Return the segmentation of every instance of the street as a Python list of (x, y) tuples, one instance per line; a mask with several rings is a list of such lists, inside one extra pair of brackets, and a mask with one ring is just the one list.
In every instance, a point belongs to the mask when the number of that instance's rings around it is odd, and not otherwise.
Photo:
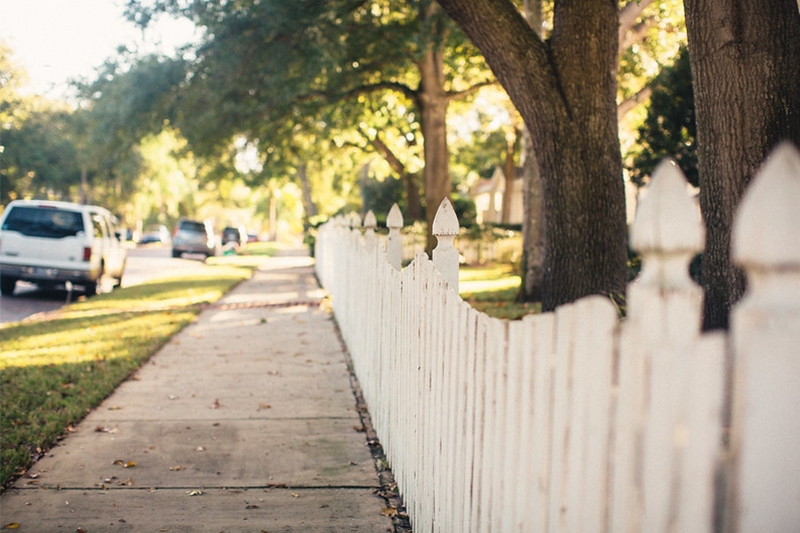
[[(206, 268), (201, 255), (187, 255), (180, 259), (171, 257), (171, 250), (167, 247), (140, 247), (130, 249), (122, 281), (122, 287), (134, 286), (155, 278), (184, 275)], [(0, 323), (14, 322), (38, 313), (55, 310), (69, 302), (71, 298), (83, 297), (78, 290), (72, 295), (62, 287), (55, 290), (40, 290), (34, 285), (19, 281), (14, 296), (0, 296)]]

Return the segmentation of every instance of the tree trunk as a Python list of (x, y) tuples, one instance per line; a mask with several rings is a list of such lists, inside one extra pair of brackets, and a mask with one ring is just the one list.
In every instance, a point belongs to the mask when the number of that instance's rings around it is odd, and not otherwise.
[[(431, 39), (419, 65), (421, 78), (419, 96), (421, 111), (421, 127), (424, 140), (424, 167), (426, 215), (428, 234), (426, 250), (429, 254), (436, 245), (436, 240), (431, 233), (434, 218), (442, 200), (449, 197), (452, 190), (452, 186), (449, 169), (449, 153), (447, 141), (446, 118), (449, 98), (445, 90), (445, 80), (443, 64), (443, 56), (439, 39)], [(432, 19), (440, 8), (434, 1), (424, 9), (423, 17)]]
[(545, 254), (543, 310), (552, 310), (557, 306), (591, 294), (621, 295), (625, 291), (627, 254), (624, 192), (616, 115), (616, 74), (618, 43), (618, 15), (616, 2), (587, 0), (555, 3), (553, 33), (545, 44), (521, 16), (514, 4), (505, 0), (438, 0), (480, 49), (522, 116), (531, 134), (543, 184), (545, 219)]
[(509, 224), (511, 216), (511, 207), (514, 194), (514, 186), (516, 179), (516, 173), (517, 166), (514, 158), (515, 150), (518, 140), (518, 133), (515, 129), (507, 140), (507, 144), (504, 165), (504, 192), (502, 200), (501, 219), (502, 224)]
[[(538, 164), (529, 131), (524, 127), (523, 136), (523, 156), (522, 160), (523, 174), (523, 248), (520, 272), (521, 276), (520, 290), (517, 295), (517, 300), (521, 302), (541, 301), (543, 292), (544, 270), (544, 219), (542, 185)], [(543, 11), (542, 0), (524, 0), (524, 16), (528, 23), (540, 39), (543, 37)]]
[(743, 294), (745, 283), (743, 274), (730, 260), (729, 252), (732, 223), (736, 208), (749, 181), (768, 153), (780, 140), (789, 139), (800, 145), (800, 17), (795, 0), (722, 0), (718, 2), (684, 0), (697, 123), (700, 194), (701, 210), (707, 226), (706, 245), (702, 263), (702, 279), (706, 294), (704, 313), (704, 329), (727, 328), (730, 308)]
[(525, 215), (523, 225), (523, 249), (521, 271), (522, 283), (517, 297), (517, 301), (528, 302), (542, 300), (544, 272), (544, 247), (543, 238), (544, 216), (541, 177), (530, 137), (527, 131), (523, 134), (523, 146), (525, 157), (522, 165), (523, 169), (523, 208)]
[(317, 208), (313, 201), (311, 194), (311, 187), (308, 178), (305, 164), (300, 164), (297, 170), (297, 174), (301, 184), (303, 204), (305, 213), (304, 220), (304, 229), (307, 230), (310, 226), (310, 219), (317, 216)]

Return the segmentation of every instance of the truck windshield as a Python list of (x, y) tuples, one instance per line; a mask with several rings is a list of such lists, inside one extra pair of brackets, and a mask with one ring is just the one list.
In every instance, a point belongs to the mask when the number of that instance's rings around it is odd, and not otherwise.
[(69, 211), (58, 209), (21, 206), (14, 206), (3, 223), (2, 230), (19, 232), (24, 235), (34, 237), (53, 238), (57, 239), (76, 235), (84, 230), (83, 218), (80, 212)]

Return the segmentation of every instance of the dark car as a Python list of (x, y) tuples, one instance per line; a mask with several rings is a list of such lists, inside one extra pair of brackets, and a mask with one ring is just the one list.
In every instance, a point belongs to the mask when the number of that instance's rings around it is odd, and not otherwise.
[(185, 253), (202, 254), (207, 257), (217, 255), (217, 239), (210, 221), (201, 222), (196, 220), (182, 219), (177, 224), (172, 240), (172, 256), (177, 258), (182, 256)]
[(235, 248), (238, 249), (246, 244), (248, 240), (247, 235), (244, 229), (230, 226), (225, 228), (222, 233), (221, 243), (223, 247), (230, 244)]

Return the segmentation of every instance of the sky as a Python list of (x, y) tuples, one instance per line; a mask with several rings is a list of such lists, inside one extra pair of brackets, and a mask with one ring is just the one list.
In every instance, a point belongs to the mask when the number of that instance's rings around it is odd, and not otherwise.
[(69, 94), (67, 82), (70, 78), (93, 77), (94, 69), (115, 53), (119, 45), (127, 45), (149, 51), (159, 50), (169, 52), (193, 37), (193, 26), (187, 21), (166, 21), (147, 31), (144, 41), (141, 31), (125, 20), (122, 15), (125, 0), (0, 0), (0, 39), (12, 50), (11, 59), (14, 64), (25, 69), (30, 80), (29, 86), (20, 90), (24, 93), (42, 94), (56, 99)]

